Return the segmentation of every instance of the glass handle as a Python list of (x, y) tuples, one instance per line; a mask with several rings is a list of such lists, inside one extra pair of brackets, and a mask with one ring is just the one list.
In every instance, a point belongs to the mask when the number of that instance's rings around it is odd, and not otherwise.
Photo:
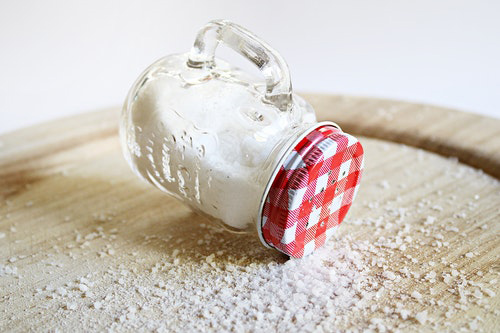
[(291, 81), (288, 66), (282, 57), (272, 48), (266, 43), (256, 36), (244, 28), (234, 23), (224, 20), (215, 20), (210, 22), (199, 31), (193, 46), (190, 52), (187, 65), (193, 68), (212, 68), (214, 64), (215, 51), (220, 41), (248, 59), (252, 62), (262, 71), (266, 84), (266, 91), (265, 100), (274, 105), (281, 111), (290, 111), (292, 104), (292, 92)]

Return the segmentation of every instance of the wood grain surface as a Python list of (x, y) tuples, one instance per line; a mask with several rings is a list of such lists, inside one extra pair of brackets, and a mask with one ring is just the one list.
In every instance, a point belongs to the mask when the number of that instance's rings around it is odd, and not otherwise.
[[(143, 183), (133, 175), (122, 158), (117, 135), (118, 109), (110, 109), (67, 118), (13, 132), (0, 137), (0, 331), (150, 331), (258, 331), (266, 324), (269, 331), (285, 331), (277, 321), (284, 319), (269, 311), (254, 314), (259, 308), (249, 303), (245, 317), (236, 311), (237, 305), (225, 305), (220, 293), (237, 288), (245, 295), (246, 286), (238, 286), (242, 277), (264, 281), (254, 294), (265, 299), (267, 273), (275, 271), (287, 276), (311, 264), (314, 255), (292, 263), (276, 252), (264, 248), (250, 235), (236, 235), (218, 230), (179, 202)], [(368, 289), (355, 295), (359, 306), (326, 303), (320, 309), (310, 305), (313, 316), (306, 320), (297, 308), (288, 324), (295, 330), (337, 331), (473, 331), (496, 332), (499, 326), (500, 230), (500, 120), (437, 107), (395, 101), (327, 95), (306, 94), (321, 120), (334, 120), (346, 131), (360, 136), (366, 151), (366, 170), (357, 201), (336, 236), (318, 256), (328, 258), (316, 264), (335, 267), (327, 253), (340, 253), (342, 247), (350, 249), (364, 265), (357, 281)], [(344, 300), (341, 295), (320, 296), (304, 292), (306, 299)], [(335, 288), (335, 281), (318, 279), (318, 286)], [(210, 321), (210, 316), (229, 318), (228, 323)], [(293, 277), (287, 283), (287, 288), (299, 288)], [(217, 314), (202, 305), (214, 303), (217, 307)], [(224, 300), (244, 303), (236, 294)]]
[(355, 98), (343, 96), (312, 94), (303, 95), (319, 112), (319, 119), (336, 119), (342, 126), (345, 131), (369, 137), (406, 144), (443, 155), (456, 157), (462, 162), (480, 169), (500, 179), (500, 120), (494, 118), (423, 104), (417, 104), (400, 101), (387, 101), (370, 98)]

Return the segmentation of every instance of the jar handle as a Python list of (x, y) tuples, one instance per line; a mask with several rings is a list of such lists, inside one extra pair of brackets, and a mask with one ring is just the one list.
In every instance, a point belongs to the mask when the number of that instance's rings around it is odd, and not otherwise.
[(210, 22), (199, 31), (193, 46), (190, 52), (187, 65), (193, 68), (204, 68), (209, 69), (214, 67), (215, 63), (214, 61), (215, 51), (221, 41), (226, 45), (245, 57), (255, 64), (262, 71), (266, 84), (266, 91), (265, 100), (274, 105), (281, 111), (290, 111), (292, 104), (292, 89), (290, 76), (288, 67), (285, 61), (277, 52), (266, 43), (256, 36), (244, 28), (234, 23), (224, 20), (215, 20)]

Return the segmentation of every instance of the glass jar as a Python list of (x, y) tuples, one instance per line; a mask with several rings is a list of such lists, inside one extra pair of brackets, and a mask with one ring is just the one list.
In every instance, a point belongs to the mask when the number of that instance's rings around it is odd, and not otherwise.
[[(211, 22), (201, 29), (190, 52), (166, 56), (149, 66), (131, 88), (122, 111), (120, 134), (125, 157), (135, 173), (161, 190), (178, 198), (198, 212), (218, 221), (232, 231), (245, 231), (256, 230), (264, 245), (276, 248), (289, 255), (299, 257), (312, 252), (310, 240), (292, 237), (290, 229), (295, 222), (295, 233), (310, 228), (296, 218), (275, 211), (281, 207), (269, 207), (273, 203), (285, 200), (289, 215), (301, 207), (288, 207), (288, 201), (293, 201), (294, 184), (284, 181), (281, 192), (276, 190), (276, 182), (283, 181), (283, 175), (294, 165), (296, 175), (304, 174), (303, 165), (308, 153), (322, 148), (328, 139), (337, 147), (341, 141), (350, 144), (342, 149), (347, 159), (354, 161), (351, 174), (356, 173), (352, 188), (357, 188), (362, 167), (362, 148), (355, 138), (342, 132), (336, 124), (330, 122), (317, 124), (313, 108), (300, 97), (292, 93), (291, 82), (288, 68), (282, 57), (268, 45), (245, 29), (231, 22), (219, 20)], [(216, 48), (221, 42), (253, 62), (263, 74), (264, 83), (214, 57)], [(305, 139), (315, 141), (303, 154), (304, 161), (296, 160)], [(314, 249), (326, 241), (326, 230), (315, 242)], [(317, 151), (307, 163), (319, 164)], [(285, 242), (292, 238), (293, 245), (282, 243), (287, 230), (289, 235)], [(350, 205), (355, 194), (354, 190), (344, 206)], [(306, 197), (319, 206), (321, 200), (312, 198)], [(341, 222), (337, 216), (330, 229)], [(329, 157), (339, 156), (336, 149)], [(326, 191), (333, 184), (324, 184)], [(282, 196), (283, 191), (287, 192), (287, 199)], [(305, 191), (299, 195), (305, 200)]]

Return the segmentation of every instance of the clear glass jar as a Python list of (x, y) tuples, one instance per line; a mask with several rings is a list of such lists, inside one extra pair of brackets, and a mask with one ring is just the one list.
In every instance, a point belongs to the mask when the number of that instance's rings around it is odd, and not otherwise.
[[(166, 56), (149, 66), (133, 85), (124, 104), (121, 121), (120, 134), (125, 157), (135, 173), (161, 190), (176, 197), (197, 211), (217, 220), (230, 229), (236, 231), (255, 230), (255, 224), (259, 225), (266, 189), (290, 150), (296, 142), (318, 125), (312, 107), (300, 97), (292, 93), (289, 71), (284, 59), (267, 44), (243, 28), (233, 23), (221, 20), (211, 22), (201, 29), (190, 52)], [(253, 77), (221, 60), (214, 57), (216, 48), (221, 42), (253, 62), (263, 74), (264, 82)]]

